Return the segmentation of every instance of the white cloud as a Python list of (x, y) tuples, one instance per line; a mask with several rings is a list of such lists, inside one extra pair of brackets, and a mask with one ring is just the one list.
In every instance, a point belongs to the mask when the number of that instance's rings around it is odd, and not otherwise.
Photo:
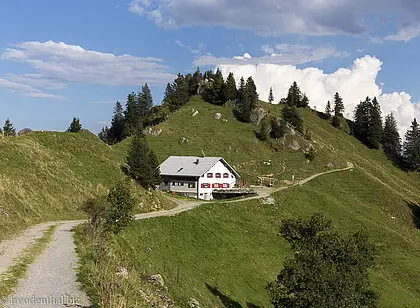
[(210, 54), (205, 55), (198, 58), (193, 63), (198, 66), (216, 65), (245, 64), (263, 64), (261, 63), (288, 65), (286, 64), (295, 65), (321, 61), (327, 58), (336, 57), (344, 57), (349, 55), (344, 52), (339, 52), (333, 48), (329, 47), (315, 47), (303, 45), (285, 44), (279, 44), (275, 46), (265, 45), (261, 47), (261, 50), (267, 54), (261, 57), (253, 57), (248, 53), (246, 53), (242, 56), (235, 56), (232, 58), (216, 57)]
[(38, 98), (46, 98), (51, 99), (62, 100), (66, 99), (65, 97), (58, 95), (50, 94), (28, 85), (12, 81), (2, 78), (0, 78), (0, 87), (10, 91), (15, 92), (27, 97)]
[(385, 19), (391, 14), (398, 14), (400, 21), (407, 21), (419, 16), (420, 8), (417, 0), (373, 0), (369, 1), (363, 0), (297, 0), (293, 1), (287, 0), (263, 0), (257, 1), (245, 0), (133, 0), (128, 8), (131, 12), (147, 18), (159, 26), (165, 28), (173, 28), (193, 26), (221, 26), (229, 28), (244, 29), (250, 30), (260, 35), (267, 36), (277, 36), (288, 33), (310, 35), (334, 35), (338, 34), (359, 35), (381, 27), (385, 24)]
[(169, 73), (167, 68), (163, 63), (163, 59), (137, 57), (125, 54), (121, 55), (117, 55), (88, 50), (79, 46), (71, 45), (62, 42), (58, 43), (51, 41), (43, 42), (26, 42), (15, 45), (11, 48), (6, 49), (0, 59), (15, 61), (28, 64), (34, 68), (37, 72), (36, 74), (14, 75), (14, 80), (24, 80), (29, 84), (33, 85), (42, 83), (46, 86), (50, 82), (56, 85), (66, 85), (70, 83), (97, 84), (115, 86), (128, 85), (138, 85), (146, 82), (152, 85), (164, 84), (176, 77)]
[(270, 87), (272, 87), (276, 101), (286, 96), (289, 88), (293, 81), (297, 81), (303, 92), (307, 94), (310, 100), (310, 106), (322, 112), (328, 100), (332, 101), (335, 92), (339, 92), (343, 99), (345, 106), (345, 116), (353, 119), (353, 112), (358, 103), (368, 97), (378, 97), (383, 111), (383, 115), (393, 112), (399, 125), (402, 135), (408, 129), (414, 117), (420, 118), (420, 104), (412, 104), (410, 95), (404, 92), (388, 94), (382, 93), (382, 87), (377, 85), (376, 78), (381, 69), (383, 63), (375, 57), (367, 55), (354, 61), (353, 65), (348, 68), (341, 68), (328, 75), (318, 68), (312, 67), (301, 69), (291, 65), (264, 64), (238, 64), (218, 65), (225, 77), (232, 71), (237, 81), (243, 76), (247, 77), (252, 76), (256, 84), (261, 99), (267, 100)]
[(178, 40), (174, 41), (175, 44), (189, 51), (194, 54), (200, 54), (204, 51), (205, 47), (205, 45), (204, 43), (200, 43), (197, 48), (194, 48), (190, 46), (185, 44)]
[(402, 41), (407, 42), (419, 36), (420, 34), (420, 23), (416, 23), (408, 25), (402, 28), (395, 34), (389, 35), (384, 38), (384, 40), (397, 41)]

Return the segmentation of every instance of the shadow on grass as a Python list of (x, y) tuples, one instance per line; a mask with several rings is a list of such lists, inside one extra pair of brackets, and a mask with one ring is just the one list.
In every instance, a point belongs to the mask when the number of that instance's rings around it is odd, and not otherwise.
[(420, 205), (414, 203), (410, 201), (405, 200), (405, 201), (410, 209), (412, 213), (413, 221), (413, 222), (417, 229), (420, 229)]
[[(231, 308), (243, 308), (243, 307), (240, 303), (235, 301), (229, 297), (220, 292), (216, 287), (213, 287), (206, 283), (205, 284), (207, 288), (214, 296), (219, 298), (222, 303), (224, 307)], [(259, 308), (261, 307), (251, 303), (247, 303), (247, 308)]]

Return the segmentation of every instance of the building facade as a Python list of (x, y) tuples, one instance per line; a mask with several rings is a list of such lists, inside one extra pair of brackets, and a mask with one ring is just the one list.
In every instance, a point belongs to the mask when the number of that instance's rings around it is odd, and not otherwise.
[(169, 191), (191, 197), (207, 200), (213, 199), (213, 191), (216, 189), (234, 189), (240, 175), (221, 157), (206, 157), (184, 156), (171, 156), (159, 166), (163, 181), (159, 187), (160, 190)]

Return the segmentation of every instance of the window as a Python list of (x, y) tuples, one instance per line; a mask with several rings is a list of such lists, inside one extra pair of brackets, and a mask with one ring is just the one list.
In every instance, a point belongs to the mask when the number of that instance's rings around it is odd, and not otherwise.
[(229, 178), (229, 174), (228, 173), (224, 173), (223, 176), (223, 178)]
[(204, 184), (201, 184), (201, 188), (210, 188), (211, 187), (210, 184), (206, 183), (202, 183)]
[(169, 182), (168, 181), (164, 181), (164, 185), (167, 186), (169, 185)]
[(221, 173), (216, 173), (216, 178), (221, 178)]
[(208, 173), (207, 176), (207, 178), (213, 178), (213, 173)]
[(184, 183), (180, 183), (180, 186), (184, 186)]
[(195, 188), (195, 186), (196, 188), (195, 183), (188, 183), (188, 188)]
[(223, 188), (230, 188), (230, 185), (225, 183), (224, 185), (223, 183)]
[(176, 183), (174, 182), (172, 182), (172, 186), (176, 186)]
[(234, 178), (234, 175), (231, 175), (231, 178)]

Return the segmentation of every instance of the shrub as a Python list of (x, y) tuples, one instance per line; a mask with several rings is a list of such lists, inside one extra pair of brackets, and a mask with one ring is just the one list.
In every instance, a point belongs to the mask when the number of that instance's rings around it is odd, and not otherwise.
[(335, 307), (377, 307), (377, 295), (371, 290), (368, 278), (368, 270), (374, 266), (375, 256), (375, 246), (370, 243), (366, 235), (362, 232), (358, 232), (352, 235), (343, 235), (333, 231), (331, 227), (331, 221), (327, 219), (321, 214), (316, 214), (308, 219), (293, 219), (282, 221), (280, 229), (280, 233), (291, 245), (295, 253), (293, 257), (287, 259), (284, 264), (284, 268), (277, 277), (276, 281), (270, 283), (267, 287), (271, 295), (272, 304), (276, 307)]

